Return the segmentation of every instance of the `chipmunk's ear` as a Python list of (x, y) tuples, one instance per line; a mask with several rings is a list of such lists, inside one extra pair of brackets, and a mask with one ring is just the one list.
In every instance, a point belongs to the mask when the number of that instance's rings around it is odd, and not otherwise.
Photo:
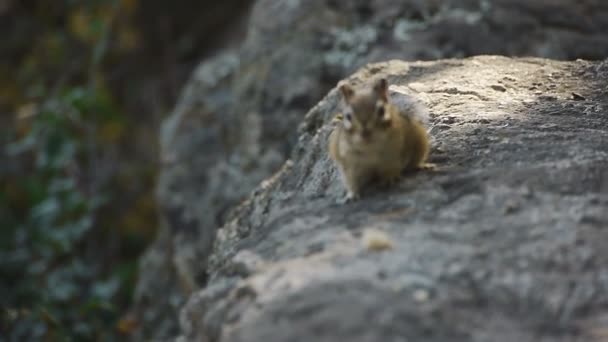
[(350, 99), (354, 94), (354, 92), (353, 88), (349, 85), (345, 83), (341, 85), (340, 84), (339, 89), (345, 101), (348, 102)]
[(377, 96), (381, 98), (382, 100), (387, 101), (388, 99), (388, 83), (386, 79), (384, 78), (379, 78), (374, 84), (373, 89)]

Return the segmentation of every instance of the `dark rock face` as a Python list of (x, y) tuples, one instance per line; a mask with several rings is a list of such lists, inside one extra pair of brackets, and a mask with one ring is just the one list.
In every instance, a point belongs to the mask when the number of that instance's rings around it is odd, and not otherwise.
[[(439, 170), (406, 175), (392, 190), (372, 189), (361, 201), (345, 205), (334, 204), (344, 193), (326, 148), (332, 115), (337, 111), (338, 93), (334, 90), (307, 114), (291, 160), (274, 176), (261, 184), (219, 232), (208, 270), (211, 277), (206, 288), (195, 293), (180, 315), (184, 341), (513, 341), (605, 341), (608, 298), (608, 105), (608, 63), (572, 62), (496, 57), (477, 57), (472, 59), (409, 63), (395, 61), (367, 66), (350, 79), (354, 82), (368, 81), (372, 76), (384, 76), (423, 101), (430, 109), (434, 146), (431, 160), (437, 163)], [(393, 248), (378, 252), (366, 246), (363, 236), (370, 231), (381, 231), (392, 242)]]
[[(200, 65), (161, 132), (162, 168), (157, 192), (164, 222), (159, 238), (142, 260), (135, 309), (142, 327), (135, 339), (161, 338), (176, 335), (176, 314), (190, 293), (205, 286), (214, 287), (207, 277), (218, 270), (208, 266), (217, 228), (227, 223), (228, 214), (235, 205), (245, 200), (261, 181), (280, 169), (290, 153), (301, 176), (279, 176), (281, 187), (299, 190), (300, 195), (323, 200), (306, 200), (298, 210), (310, 211), (314, 217), (321, 209), (338, 211), (332, 215), (366, 217), (359, 207), (335, 207), (328, 205), (342, 190), (326, 157), (324, 142), (308, 143), (318, 130), (337, 107), (334, 92), (310, 112), (299, 134), (297, 130), (306, 112), (340, 80), (367, 63), (392, 59), (429, 59), (483, 54), (532, 55), (562, 59), (583, 58), (598, 59), (608, 55), (608, 45), (604, 44), (608, 27), (608, 4), (603, 1), (465, 1), (402, 1), (258, 0), (252, 8), (245, 41), (237, 48), (222, 51)], [(605, 178), (600, 161), (586, 169), (581, 165), (569, 167), (581, 158), (575, 151), (583, 146), (555, 149), (555, 141), (548, 139), (543, 145), (524, 134), (534, 132), (571, 145), (580, 136), (592, 140), (587, 131), (601, 128), (580, 127), (569, 131), (552, 121), (539, 120), (520, 133), (514, 123), (533, 119), (519, 120), (544, 100), (549, 119), (562, 118), (573, 125), (594, 124), (588, 116), (578, 119), (582, 104), (587, 114), (604, 109), (579, 87), (588, 87), (587, 78), (595, 75), (589, 63), (555, 64), (540, 60), (520, 62), (499, 59), (493, 62), (474, 60), (405, 65), (398, 63), (371, 67), (363, 73), (387, 73), (395, 84), (410, 86), (433, 111), (436, 161), (470, 173), (433, 175), (445, 179), (439, 190), (423, 191), (428, 196), (438, 196), (437, 202), (424, 207), (430, 217), (464, 195), (469, 200), (443, 221), (471, 221), (472, 216), (493, 217), (487, 209), (485, 180), (493, 171), (511, 181), (510, 187), (533, 178), (541, 191), (565, 191), (582, 184), (599, 195), (597, 179)], [(272, 234), (267, 215), (275, 202), (259, 206), (251, 204), (271, 195), (259, 189), (249, 203), (236, 211), (236, 217), (250, 217), (250, 223), (237, 225), (240, 237), (256, 227)], [(508, 225), (517, 224), (518, 211), (525, 203), (510, 198), (517, 194), (526, 200), (527, 189), (507, 191), (499, 181), (496, 190), (507, 192), (493, 199), (514, 210)], [(523, 166), (560, 156), (565, 163), (544, 172), (533, 172)], [(292, 247), (293, 255), (342, 239), (328, 232), (314, 239), (314, 247)], [(270, 248), (270, 241), (258, 235), (259, 241), (246, 240), (247, 248)], [(400, 186), (404, 189), (426, 184), (426, 175), (417, 175), (419, 181), (405, 180)], [(579, 94), (582, 98), (565, 102), (555, 96), (560, 90), (563, 98), (568, 90)], [(391, 204), (396, 212), (413, 201), (409, 195)], [(468, 71), (475, 63), (488, 64), (488, 75)], [(325, 214), (313, 219), (313, 226), (326, 227), (343, 221), (321, 221)], [(274, 225), (284, 225), (291, 214), (276, 217)], [(453, 142), (477, 144), (459, 150)], [(517, 66), (538, 74), (539, 80), (534, 79)], [(471, 167), (484, 169), (486, 173), (470, 174)], [(571, 76), (569, 67), (587, 74)], [(468, 242), (468, 238), (454, 230), (451, 234)], [(368, 208), (387, 209), (379, 201)], [(491, 234), (507, 234), (497, 225)], [(599, 135), (588, 146), (605, 142)], [(556, 75), (541, 70), (560, 67)], [(583, 170), (592, 170), (586, 179), (581, 176)], [(493, 126), (498, 117), (503, 126)], [(499, 104), (485, 106), (491, 99)], [(478, 88), (477, 81), (490, 88)], [(537, 155), (526, 153), (534, 147)], [(284, 190), (271, 196), (276, 200)], [(361, 289), (372, 285), (362, 282)], [(452, 198), (440, 198), (446, 192)], [(381, 294), (389, 300), (393, 294)], [(522, 220), (520, 228), (530, 223)]]

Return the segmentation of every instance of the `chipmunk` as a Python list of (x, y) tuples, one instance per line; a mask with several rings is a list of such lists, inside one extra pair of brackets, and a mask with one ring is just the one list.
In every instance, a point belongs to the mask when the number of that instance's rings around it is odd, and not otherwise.
[(346, 202), (359, 198), (362, 188), (370, 182), (376, 180), (388, 185), (398, 181), (403, 171), (433, 168), (433, 164), (426, 164), (430, 146), (428, 134), (422, 122), (408, 113), (403, 113), (389, 101), (387, 79), (381, 78), (365, 88), (356, 90), (348, 84), (344, 84), (339, 87), (345, 106), (341, 119), (334, 128), (329, 138), (329, 153), (331, 158), (337, 164), (347, 191)]

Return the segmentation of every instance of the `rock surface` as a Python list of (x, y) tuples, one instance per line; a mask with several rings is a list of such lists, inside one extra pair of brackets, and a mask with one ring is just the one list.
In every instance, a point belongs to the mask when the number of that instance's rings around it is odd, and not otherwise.
[[(209, 265), (208, 287), (193, 294), (181, 315), (182, 341), (604, 341), (608, 336), (608, 158), (608, 62), (561, 62), (539, 59), (511, 59), (503, 57), (478, 57), (469, 59), (408, 63), (398, 61), (369, 65), (351, 77), (352, 83), (369, 81), (370, 77), (385, 76), (394, 84), (405, 87), (429, 107), (434, 143), (431, 160), (438, 164), (439, 170), (406, 175), (392, 190), (372, 188), (362, 200), (343, 206), (335, 203), (345, 193), (325, 149), (332, 117), (339, 109), (338, 93), (335, 89), (306, 115), (292, 158), (277, 174), (261, 183), (249, 199), (235, 210), (219, 233)], [(364, 237), (372, 230), (391, 239), (385, 250), (371, 247)]]
[[(465, 0), (438, 1), (402, 0), (344, 1), (322, 0), (257, 0), (248, 19), (246, 37), (240, 46), (219, 51), (200, 65), (192, 77), (173, 113), (165, 122), (161, 135), (161, 159), (163, 164), (158, 187), (158, 198), (164, 223), (158, 239), (141, 261), (139, 282), (136, 291), (134, 312), (142, 328), (135, 335), (136, 340), (160, 339), (177, 334), (176, 314), (190, 293), (208, 284), (208, 262), (218, 227), (226, 223), (227, 213), (248, 195), (265, 178), (277, 171), (298, 141), (296, 130), (306, 112), (343, 78), (367, 63), (397, 58), (409, 60), (467, 56), (484, 53), (512, 55), (533, 55), (561, 59), (585, 58), (598, 59), (608, 55), (608, 45), (604, 44), (608, 30), (608, 3), (601, 0), (574, 1), (508, 0), (479, 1)], [(420, 71), (411, 71), (408, 77), (425, 79), (454, 69), (446, 62)], [(518, 79), (504, 79), (501, 83), (491, 84), (491, 90), (509, 99), (510, 87), (518, 87)], [(431, 94), (447, 96), (457, 94), (461, 80), (457, 79), (444, 84)], [(437, 125), (436, 132), (440, 133), (460, 124), (456, 116), (448, 113)], [(465, 133), (479, 135), (488, 143), (501, 140), (480, 130)], [(324, 122), (318, 118), (307, 122), (309, 135)], [(468, 90), (461, 106), (467, 105), (468, 98), (477, 99), (478, 90)], [(320, 185), (299, 180), (301, 186), (312, 191)], [(528, 85), (537, 88), (529, 91), (531, 97), (550, 85)], [(340, 188), (327, 180), (330, 191), (336, 195)], [(425, 85), (414, 85), (413, 90), (424, 92)], [(506, 100), (503, 111), (511, 110), (512, 103)], [(551, 83), (560, 88), (562, 82), (556, 78)], [(552, 128), (544, 128), (546, 134), (552, 133)], [(493, 118), (478, 118), (482, 123)], [(497, 68), (496, 74), (508, 73)], [(515, 172), (510, 167), (503, 172)]]

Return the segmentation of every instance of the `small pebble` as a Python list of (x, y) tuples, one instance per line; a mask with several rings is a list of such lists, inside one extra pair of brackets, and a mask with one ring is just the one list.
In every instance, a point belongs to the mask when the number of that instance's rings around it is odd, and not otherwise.
[(414, 291), (413, 296), (414, 300), (419, 303), (428, 301), (430, 297), (430, 295), (428, 291), (423, 289), (419, 289)]
[(497, 84), (496, 85), (492, 85), (491, 88), (497, 91), (504, 92), (507, 90), (504, 86)]
[(587, 99), (583, 96), (577, 93), (573, 92), (571, 94), (573, 99), (579, 101), (585, 100)]
[(362, 240), (363, 244), (368, 250), (373, 251), (381, 251), (391, 249), (395, 246), (394, 245), (389, 235), (382, 231), (374, 229), (368, 229), (363, 233)]

